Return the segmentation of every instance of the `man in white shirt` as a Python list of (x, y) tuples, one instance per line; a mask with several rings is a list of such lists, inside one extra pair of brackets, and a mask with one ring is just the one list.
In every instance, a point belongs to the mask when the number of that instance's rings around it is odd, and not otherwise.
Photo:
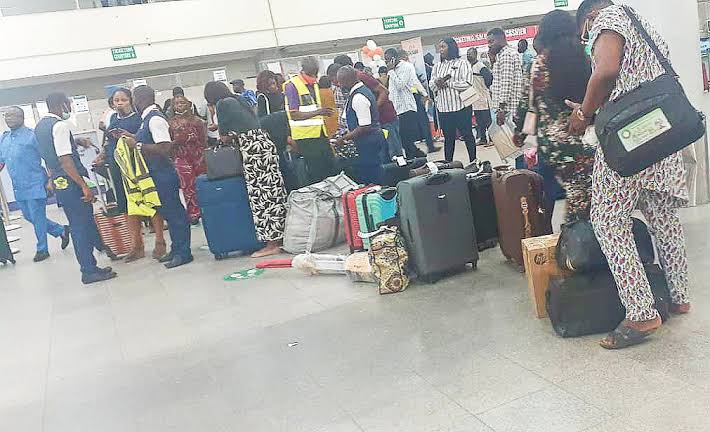
[(135, 136), (128, 136), (124, 137), (126, 144), (142, 153), (151, 176), (154, 182), (162, 205), (157, 208), (158, 213), (167, 221), (171, 240), (171, 252), (158, 260), (167, 268), (171, 269), (193, 262), (193, 256), (190, 249), (191, 235), (189, 222), (186, 210), (180, 199), (179, 193), (180, 185), (178, 176), (170, 156), (173, 149), (173, 143), (168, 123), (164, 116), (155, 103), (155, 91), (149, 86), (139, 86), (134, 89), (133, 97), (136, 107), (142, 114), (143, 122)]
[(337, 145), (341, 145), (346, 141), (354, 141), (359, 155), (356, 160), (354, 166), (356, 173), (357, 181), (364, 184), (382, 184), (384, 175), (382, 165), (381, 153), (388, 145), (381, 127), (377, 102), (373, 92), (359, 80), (355, 68), (348, 66), (344, 66), (338, 70), (337, 79), (341, 87), (349, 96), (344, 112), (349, 131), (337, 141)]
[(385, 59), (388, 69), (390, 99), (394, 105), (400, 122), (400, 134), (404, 150), (408, 158), (427, 157), (424, 153), (413, 144), (419, 139), (420, 135), (416, 101), (413, 94), (414, 89), (424, 96), (429, 94), (417, 77), (415, 68), (412, 64), (403, 60), (396, 49), (390, 48), (385, 53)]
[(117, 274), (109, 267), (100, 269), (93, 254), (94, 249), (104, 250), (94, 219), (93, 211), (94, 194), (83, 179), (88, 176), (88, 172), (81, 162), (73, 136), (66, 121), (71, 115), (71, 102), (64, 93), (51, 93), (46, 100), (49, 112), (37, 125), (35, 131), (39, 150), (49, 172), (58, 200), (62, 205), (69, 224), (76, 256), (79, 263), (84, 285), (115, 278)]

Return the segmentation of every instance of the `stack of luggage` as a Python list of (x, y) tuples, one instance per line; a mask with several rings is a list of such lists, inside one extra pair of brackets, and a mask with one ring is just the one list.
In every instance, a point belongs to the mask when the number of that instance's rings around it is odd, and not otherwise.
[[(597, 240), (590, 222), (586, 221), (577, 221), (563, 226), (556, 254), (558, 266), (569, 275), (553, 278), (546, 293), (546, 308), (554, 330), (560, 337), (575, 337), (613, 331), (625, 318), (626, 311), (619, 298), (616, 284), (605, 257)], [(633, 230), (637, 247), (656, 301), (656, 308), (664, 321), (669, 317), (670, 296), (669, 289), (663, 270), (655, 263), (655, 249), (646, 225), (641, 220), (633, 219)]]

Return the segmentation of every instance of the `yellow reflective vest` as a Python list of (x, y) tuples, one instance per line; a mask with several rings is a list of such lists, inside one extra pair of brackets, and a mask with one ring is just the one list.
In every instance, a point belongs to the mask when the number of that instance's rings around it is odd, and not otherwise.
[[(286, 96), (286, 108), (288, 115), (292, 138), (297, 141), (298, 140), (316, 138), (323, 136), (327, 136), (327, 132), (323, 116), (317, 116), (307, 120), (292, 120), (289, 108), (288, 96)], [(289, 81), (295, 86), (299, 96), (299, 112), (307, 113), (317, 111), (322, 107), (321, 103), (320, 92), (318, 84), (314, 84), (315, 99), (302, 79), (298, 74)]]
[(143, 157), (140, 151), (132, 149), (125, 143), (123, 137), (118, 141), (114, 156), (115, 160), (121, 171), (128, 204), (128, 215), (153, 217), (156, 212), (156, 208), (161, 206), (161, 202), (154, 182)]

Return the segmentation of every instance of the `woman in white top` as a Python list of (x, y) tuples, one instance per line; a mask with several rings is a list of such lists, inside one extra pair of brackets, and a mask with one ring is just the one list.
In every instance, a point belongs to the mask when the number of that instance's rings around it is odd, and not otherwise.
[(445, 38), (439, 42), (438, 49), (441, 56), (441, 62), (433, 66), (431, 81), (442, 130), (445, 138), (445, 159), (449, 162), (453, 161), (457, 131), (460, 133), (466, 143), (470, 161), (473, 162), (476, 158), (476, 147), (475, 140), (472, 130), (472, 108), (464, 105), (460, 93), (471, 87), (472, 70), (467, 60), (460, 58), (458, 45), (453, 38)]

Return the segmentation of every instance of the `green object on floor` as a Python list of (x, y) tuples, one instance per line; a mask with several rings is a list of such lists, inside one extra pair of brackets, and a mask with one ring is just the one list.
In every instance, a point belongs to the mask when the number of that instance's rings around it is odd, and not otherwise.
[(258, 269), (252, 268), (254, 269), (245, 270), (233, 273), (226, 276), (224, 278), (225, 281), (236, 281), (249, 279), (257, 277), (263, 274), (266, 271), (263, 269)]

